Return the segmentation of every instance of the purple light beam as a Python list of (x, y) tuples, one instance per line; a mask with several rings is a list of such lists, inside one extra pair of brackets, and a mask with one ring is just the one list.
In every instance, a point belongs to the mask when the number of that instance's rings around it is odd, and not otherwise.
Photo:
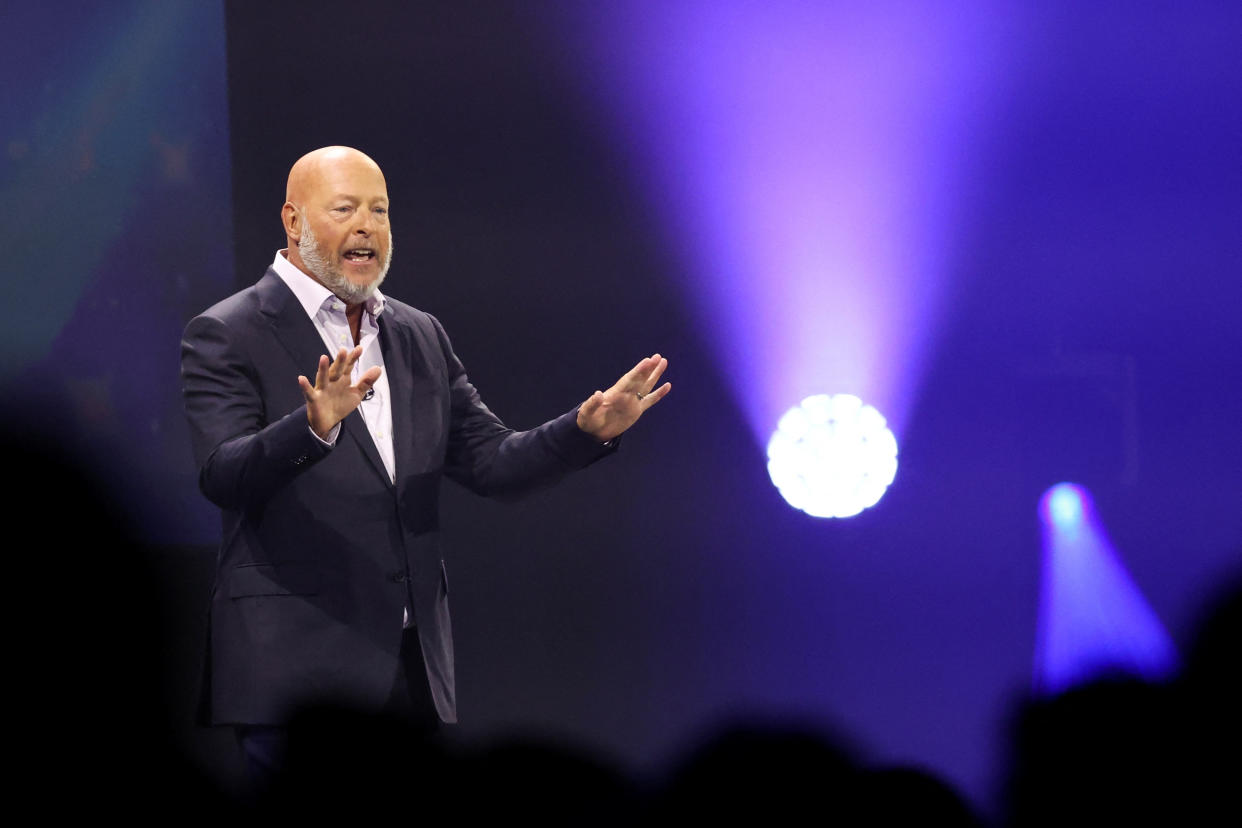
[(982, 127), (1006, 65), (1005, 17), (994, 3), (962, 2), (932, 7), (912, 3), (832, 4), (801, 2), (630, 2), (614, 0), (567, 12), (582, 81), (632, 158), (637, 177), (685, 264), (684, 295), (698, 317), (760, 446), (788, 405), (816, 393), (852, 392), (881, 410), (899, 434), (908, 414), (941, 308), (946, 267), (984, 132)]
[(1054, 694), (1080, 682), (1111, 673), (1123, 673), (1156, 680), (1169, 676), (1176, 667), (1177, 655), (1168, 635), (1113, 549), (1089, 494), (1079, 486), (1062, 482), (1049, 489), (1039, 501), (1044, 550), (1035, 662), (1035, 685), (1040, 692)]

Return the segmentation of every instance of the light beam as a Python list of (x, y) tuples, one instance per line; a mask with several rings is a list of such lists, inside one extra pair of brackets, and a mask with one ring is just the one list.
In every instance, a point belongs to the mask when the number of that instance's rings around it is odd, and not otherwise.
[(1039, 511), (1043, 532), (1043, 561), (1036, 648), (1035, 683), (1039, 691), (1052, 694), (1099, 676), (1118, 673), (1158, 680), (1169, 675), (1176, 666), (1176, 653), (1168, 635), (1117, 555), (1098, 516), (1089, 493), (1081, 486), (1062, 482), (1048, 489), (1040, 500)]

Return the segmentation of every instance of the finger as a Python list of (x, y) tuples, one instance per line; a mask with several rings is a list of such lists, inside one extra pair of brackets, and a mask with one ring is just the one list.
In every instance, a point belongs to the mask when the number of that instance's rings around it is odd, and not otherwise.
[(315, 389), (304, 375), (299, 375), (297, 379), (301, 390), (307, 402), (310, 403), (314, 401)]
[(320, 356), (317, 369), (314, 388), (321, 389), (328, 383), (329, 369), (329, 364), (328, 357), (326, 354)]
[(330, 369), (328, 375), (328, 379), (334, 382), (338, 380), (343, 372), (346, 356), (346, 349), (340, 348), (336, 356), (331, 363)]
[(355, 388), (364, 394), (371, 388), (381, 375), (382, 369), (378, 366), (373, 366), (364, 373), (360, 378)]
[(602, 391), (596, 390), (580, 407), (580, 412), (584, 418), (590, 418), (597, 412), (603, 403), (604, 397)]
[(667, 359), (663, 358), (656, 354), (651, 358), (657, 361), (646, 378), (644, 386), (646, 390), (652, 389), (667, 367), (668, 363)]
[(664, 385), (652, 392), (645, 395), (641, 402), (642, 411), (645, 411), (657, 403), (671, 391), (671, 383), (667, 382)]
[(636, 381), (640, 381), (644, 373), (650, 370), (650, 363), (651, 357), (646, 357), (641, 360), (629, 371), (621, 377), (617, 384), (619, 385)]
[(360, 357), (363, 350), (361, 346), (357, 346), (350, 351), (346, 358), (345, 364), (343, 368), (343, 373), (348, 373), (352, 372), (352, 367)]

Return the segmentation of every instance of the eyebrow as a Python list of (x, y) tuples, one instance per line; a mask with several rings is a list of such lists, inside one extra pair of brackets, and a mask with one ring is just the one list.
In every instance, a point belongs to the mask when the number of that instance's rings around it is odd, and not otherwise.
[[(356, 202), (360, 202), (366, 200), (357, 196), (343, 193), (339, 193), (331, 197), (328, 201), (335, 201), (344, 200)], [(375, 201), (381, 201), (386, 202), (390, 200), (387, 196), (381, 196), (370, 200)]]

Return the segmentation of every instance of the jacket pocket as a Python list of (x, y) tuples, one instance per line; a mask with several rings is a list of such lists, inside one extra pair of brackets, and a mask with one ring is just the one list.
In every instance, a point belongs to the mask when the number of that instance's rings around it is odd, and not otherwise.
[(303, 564), (245, 564), (234, 567), (229, 578), (229, 594), (231, 598), (274, 595), (310, 595), (317, 594), (319, 590), (319, 576), (316, 568)]

